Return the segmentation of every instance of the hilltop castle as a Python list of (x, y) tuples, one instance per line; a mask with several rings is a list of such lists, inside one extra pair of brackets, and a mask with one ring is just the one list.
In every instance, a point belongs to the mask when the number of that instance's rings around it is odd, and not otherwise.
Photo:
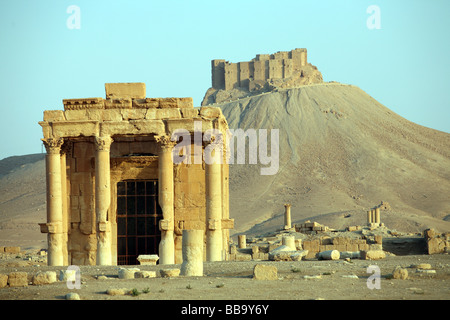
[[(222, 59), (215, 59), (211, 61), (212, 75), (212, 86), (205, 95), (202, 105), (238, 98), (251, 94), (255, 94), (274, 90), (276, 88), (287, 88), (302, 85), (323, 82), (322, 76), (316, 67), (307, 62), (307, 50), (304, 48), (299, 48), (289, 51), (280, 51), (273, 54), (258, 54), (251, 61), (231, 63)], [(219, 91), (227, 91), (227, 93), (219, 93)]]

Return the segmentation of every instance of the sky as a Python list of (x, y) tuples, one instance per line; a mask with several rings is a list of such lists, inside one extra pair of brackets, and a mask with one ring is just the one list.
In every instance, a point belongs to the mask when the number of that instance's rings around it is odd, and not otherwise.
[(325, 81), (335, 81), (358, 86), (388, 108), (412, 122), (441, 131), (450, 132), (450, 65), (448, 60), (450, 56), (450, 0), (397, 0), (393, 1), (371, 0), (326, 1), (322, 0), (285, 0), (195, 1), (111, 0), (107, 1), (57, 0), (0, 0), (0, 88), (1, 134), (0, 158), (43, 152), (42, 143), (42, 130), (38, 122), (43, 120), (43, 110), (63, 110), (62, 100), (72, 98), (105, 97), (105, 82), (145, 82), (148, 97), (193, 97), (195, 106), (200, 106), (206, 90), (211, 86), (211, 59), (224, 59), (231, 62), (249, 61), (257, 54), (267, 54), (299, 48), (308, 48), (308, 61), (319, 68)]

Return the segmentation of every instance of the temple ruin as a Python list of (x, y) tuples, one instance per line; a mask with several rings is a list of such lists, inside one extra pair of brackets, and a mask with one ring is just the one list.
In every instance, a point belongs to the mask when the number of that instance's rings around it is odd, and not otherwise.
[[(138, 255), (159, 255), (159, 264), (182, 263), (182, 230), (201, 230), (203, 234), (203, 261), (226, 261), (229, 256), (229, 229), (233, 228), (234, 221), (229, 218), (228, 167), (225, 160), (226, 154), (225, 142), (220, 147), (222, 152), (209, 148), (218, 145), (221, 140), (216, 138), (217, 133), (225, 133), (228, 127), (220, 108), (208, 107), (194, 108), (192, 98), (146, 98), (145, 83), (111, 83), (105, 84), (106, 98), (63, 99), (64, 110), (44, 111), (44, 120), (38, 123), (42, 126), (46, 151), (47, 195), (47, 222), (40, 224), (41, 232), (48, 234), (48, 265), (54, 266), (71, 265), (118, 265), (137, 264)], [(178, 129), (189, 133), (191, 137), (200, 136), (200, 140), (183, 141), (185, 149), (176, 149)], [(174, 157), (182, 154), (201, 160), (196, 162), (175, 162)], [(216, 161), (206, 162), (202, 156), (208, 147)]]

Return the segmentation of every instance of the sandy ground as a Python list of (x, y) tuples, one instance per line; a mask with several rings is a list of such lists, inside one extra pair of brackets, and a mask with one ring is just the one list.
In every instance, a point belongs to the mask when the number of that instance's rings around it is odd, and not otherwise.
[[(204, 277), (184, 277), (162, 278), (159, 274), (160, 269), (180, 268), (180, 265), (132, 266), (121, 266), (157, 271), (157, 277), (144, 279), (118, 279), (118, 266), (80, 266), (81, 274), (81, 288), (70, 290), (64, 280), (45, 285), (30, 285), (22, 288), (8, 287), (0, 289), (0, 300), (65, 300), (66, 293), (77, 292), (82, 300), (190, 300), (194, 301), (215, 300), (362, 300), (450, 300), (450, 257), (446, 254), (428, 255), (388, 256), (384, 259), (375, 261), (355, 259), (348, 262), (344, 260), (329, 261), (325, 260), (283, 261), (248, 261), (204, 262)], [(24, 271), (28, 273), (30, 281), (32, 276), (40, 271), (56, 271), (58, 276), (63, 267), (47, 267), (44, 261), (29, 261), (23, 256), (0, 260), (0, 273), (7, 274), (14, 271)], [(272, 265), (278, 268), (278, 280), (253, 280), (253, 269), (256, 264)], [(408, 280), (391, 279), (392, 272), (397, 265), (408, 269)], [(112, 296), (107, 294), (107, 289), (136, 289), (141, 294), (134, 296), (129, 294)], [(380, 271), (379, 288), (368, 289), (368, 281), (375, 286), (374, 272), (366, 270), (370, 266), (377, 266)], [(421, 273), (413, 266), (420, 263), (429, 263), (437, 273), (431, 274)], [(98, 279), (103, 274), (107, 279)]]

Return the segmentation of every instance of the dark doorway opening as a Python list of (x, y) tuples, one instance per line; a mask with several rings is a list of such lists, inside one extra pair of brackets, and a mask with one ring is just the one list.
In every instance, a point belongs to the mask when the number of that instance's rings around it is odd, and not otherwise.
[(161, 237), (159, 227), (159, 220), (162, 219), (162, 212), (158, 202), (158, 180), (128, 180), (117, 183), (117, 248), (118, 252), (117, 257), (117, 265), (134, 265), (138, 264), (137, 257), (142, 254), (159, 254), (158, 247)]

